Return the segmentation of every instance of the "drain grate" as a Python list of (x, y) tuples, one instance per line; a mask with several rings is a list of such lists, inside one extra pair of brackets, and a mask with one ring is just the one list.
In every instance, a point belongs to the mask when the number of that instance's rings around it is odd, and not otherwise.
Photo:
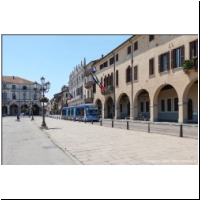
[(51, 146), (42, 146), (43, 149), (53, 149), (58, 147), (54, 145), (49, 145)]

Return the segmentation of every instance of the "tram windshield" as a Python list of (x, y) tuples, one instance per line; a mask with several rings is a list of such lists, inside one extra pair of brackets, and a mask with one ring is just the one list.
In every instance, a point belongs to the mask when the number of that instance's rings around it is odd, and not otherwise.
[(86, 114), (89, 115), (98, 115), (99, 114), (98, 109), (98, 107), (96, 106), (90, 106), (86, 108)]

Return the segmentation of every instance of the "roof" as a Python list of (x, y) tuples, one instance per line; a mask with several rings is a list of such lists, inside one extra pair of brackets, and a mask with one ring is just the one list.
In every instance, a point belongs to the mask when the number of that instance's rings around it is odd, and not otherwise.
[(15, 76), (2, 76), (2, 81), (7, 83), (14, 84), (28, 85), (32, 85), (35, 83), (33, 82), (28, 80)]

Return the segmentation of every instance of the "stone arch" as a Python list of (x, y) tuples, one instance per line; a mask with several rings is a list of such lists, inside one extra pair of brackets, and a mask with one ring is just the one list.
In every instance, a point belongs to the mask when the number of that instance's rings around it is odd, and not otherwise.
[(185, 88), (183, 92), (182, 100), (181, 103), (183, 107), (182, 113), (183, 117), (183, 122), (199, 123), (198, 122), (198, 77), (197, 77), (188, 83), (188, 84)]
[(96, 103), (98, 107), (98, 111), (100, 115), (101, 118), (102, 116), (102, 103), (100, 99), (96, 99), (95, 101), (95, 105)]
[(129, 96), (125, 93), (121, 93), (117, 99), (117, 113), (116, 118), (119, 119), (123, 119), (129, 117), (130, 117), (130, 100)]
[(113, 105), (114, 107), (114, 102), (111, 96), (107, 96), (109, 97), (106, 97), (105, 101), (104, 112), (104, 118), (113, 118), (114, 114), (114, 110)]
[(158, 87), (153, 96), (153, 104), (150, 106), (153, 106), (153, 109), (151, 115), (151, 120), (154, 121), (170, 121), (178, 122), (179, 113), (179, 111), (174, 109), (178, 107), (179, 98), (177, 90), (173, 85), (169, 84), (163, 84)]
[(10, 107), (10, 115), (13, 116), (17, 115), (18, 111), (18, 106), (16, 104), (12, 104)]
[(33, 115), (39, 115), (39, 111), (40, 109), (38, 105), (36, 104), (34, 104), (33, 107)]
[(134, 106), (134, 119), (138, 119), (139, 113), (141, 113), (146, 118), (150, 119), (150, 101), (151, 103), (149, 92), (145, 89), (141, 89), (137, 91), (134, 97), (134, 104), (133, 102)]

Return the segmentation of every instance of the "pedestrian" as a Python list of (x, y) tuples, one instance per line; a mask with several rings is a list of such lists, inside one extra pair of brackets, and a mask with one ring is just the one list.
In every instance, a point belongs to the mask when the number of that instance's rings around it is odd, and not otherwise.
[(17, 121), (21, 122), (20, 121), (20, 116), (18, 112), (17, 117)]

